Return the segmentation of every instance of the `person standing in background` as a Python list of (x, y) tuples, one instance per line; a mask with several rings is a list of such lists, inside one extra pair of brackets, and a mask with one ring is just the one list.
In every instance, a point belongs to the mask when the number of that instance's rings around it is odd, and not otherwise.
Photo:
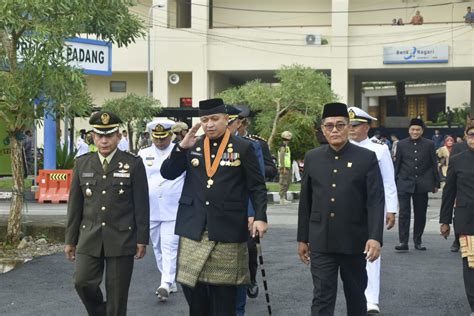
[(179, 236), (174, 234), (177, 212), (184, 182), (185, 172), (174, 180), (168, 180), (163, 178), (160, 171), (161, 166), (163, 162), (169, 155), (174, 146), (171, 144), (172, 136), (171, 128), (176, 123), (168, 119), (161, 118), (153, 121), (147, 124), (147, 130), (150, 130), (153, 138), (153, 145), (149, 147), (141, 149), (138, 154), (143, 160), (147, 176), (149, 191), (150, 217), (150, 237), (153, 246), (157, 267), (161, 274), (161, 282), (155, 293), (160, 302), (165, 302), (168, 300), (170, 293), (178, 292), (175, 280), (176, 276), (176, 264)]
[(282, 143), (279, 148), (278, 153), (279, 182), (280, 190), (279, 189), (280, 200), (280, 204), (287, 204), (291, 202), (286, 199), (288, 190), (291, 183), (292, 175), (292, 167), (291, 152), (289, 144), (290, 144), (292, 137), (292, 133), (288, 131), (284, 131), (281, 135)]
[(426, 250), (426, 248), (422, 243), (422, 237), (426, 223), (426, 217), (428, 201), (428, 192), (436, 193), (440, 185), (440, 179), (438, 169), (438, 163), (435, 148), (433, 141), (422, 137), (424, 129), (424, 123), (420, 118), (415, 118), (410, 121), (408, 132), (410, 136), (398, 142), (395, 164), (395, 176), (397, 185), (399, 204), (399, 238), (400, 244), (394, 247), (396, 250), (405, 251), (409, 249), (408, 245), (411, 213), (411, 201), (413, 201), (414, 217), (414, 222), (413, 237), (415, 249), (420, 250)]
[[(372, 120), (378, 120), (361, 109), (356, 107), (349, 107), (349, 137), (352, 144), (371, 150), (376, 154), (383, 182), (385, 205), (385, 220), (387, 229), (390, 230), (395, 224), (395, 216), (398, 211), (398, 205), (397, 192), (394, 174), (394, 168), (389, 149), (382, 141), (372, 140), (368, 139), (368, 134)], [(380, 313), (379, 303), (380, 285), (380, 275), (381, 257), (373, 262), (367, 262), (366, 270), (367, 268), (368, 284), (365, 293), (367, 300), (367, 307), (368, 313)]]
[(122, 137), (118, 145), (118, 149), (122, 151), (129, 151), (129, 145), (128, 132), (125, 130), (123, 130), (122, 133)]

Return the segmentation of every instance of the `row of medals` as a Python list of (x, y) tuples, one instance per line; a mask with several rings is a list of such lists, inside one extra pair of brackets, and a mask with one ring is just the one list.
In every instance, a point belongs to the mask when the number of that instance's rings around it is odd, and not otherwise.
[[(240, 158), (240, 154), (238, 153), (233, 153), (233, 151), (232, 144), (229, 144), (226, 153), (223, 153), (220, 163), (219, 162), (220, 166), (240, 166), (241, 163)], [(199, 159), (195, 158), (191, 160), (191, 163), (193, 167), (198, 167), (199, 165)], [(207, 188), (209, 188), (213, 185), (214, 181), (210, 178), (207, 182)], [(195, 150), (200, 151), (199, 147)]]

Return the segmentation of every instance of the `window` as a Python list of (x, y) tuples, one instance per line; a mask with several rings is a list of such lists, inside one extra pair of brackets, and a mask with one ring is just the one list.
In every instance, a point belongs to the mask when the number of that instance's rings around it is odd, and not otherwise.
[(126, 92), (127, 88), (127, 82), (125, 81), (110, 81), (110, 92)]

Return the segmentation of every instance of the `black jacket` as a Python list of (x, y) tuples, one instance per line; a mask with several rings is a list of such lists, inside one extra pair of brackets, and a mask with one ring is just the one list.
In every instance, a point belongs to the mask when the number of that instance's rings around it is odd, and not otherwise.
[(330, 253), (359, 254), (363, 253), (367, 239), (374, 239), (382, 243), (384, 219), (384, 194), (382, 178), (375, 153), (367, 149), (348, 143), (338, 152), (334, 151), (328, 144), (309, 151), (305, 156), (305, 165), (301, 188), (300, 201), (298, 215), (298, 226), (297, 241), (302, 242), (309, 242), (311, 251)]
[(469, 149), (469, 148), (466, 141), (462, 141), (462, 142), (455, 143), (452, 148), (450, 153), (450, 157), (451, 157), (464, 151)]
[(414, 140), (408, 138), (398, 141), (395, 164), (395, 175), (398, 192), (415, 193), (424, 193), (433, 191), (434, 188), (440, 188), (440, 177), (438, 169), (438, 163), (434, 142), (422, 137), (420, 139)]
[(105, 174), (97, 153), (89, 153), (77, 158), (71, 185), (68, 204), (66, 234), (66, 244), (77, 245), (77, 252), (97, 257), (101, 255), (102, 249), (105, 256), (122, 256), (135, 254), (137, 244), (148, 244), (149, 238), (149, 205), (148, 186), (145, 169), (141, 158), (127, 152), (117, 150), (112, 159)]
[[(179, 203), (175, 230), (175, 234), (195, 240), (200, 240), (203, 232), (207, 228), (209, 235), (209, 239), (213, 241), (234, 243), (248, 241), (248, 226), (247, 205), (250, 197), (256, 213), (255, 220), (266, 221), (266, 206), (267, 202), (265, 181), (260, 169), (258, 160), (250, 141), (231, 135), (221, 162), (240, 160), (239, 164), (230, 165), (220, 164), (216, 173), (212, 178), (214, 182), (210, 188), (207, 187), (208, 178), (205, 167), (203, 137), (197, 140), (196, 144), (188, 150), (180, 151), (176, 144), (169, 158), (164, 161), (161, 168), (161, 175), (167, 179), (174, 179), (186, 170), (186, 176), (182, 194)], [(217, 150), (222, 138), (215, 141), (211, 140), (211, 154), (216, 154)]]
[(454, 216), (454, 231), (458, 234), (474, 235), (474, 150), (467, 150), (450, 158), (445, 185), (443, 189), (442, 202), (440, 210), (440, 223), (448, 224), (452, 223), (453, 207), (455, 207)]

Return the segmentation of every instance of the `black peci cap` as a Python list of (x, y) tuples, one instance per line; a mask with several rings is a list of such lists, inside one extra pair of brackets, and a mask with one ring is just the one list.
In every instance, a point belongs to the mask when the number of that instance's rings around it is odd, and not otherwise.
[(324, 107), (322, 115), (322, 119), (329, 117), (345, 117), (349, 118), (348, 112), (346, 104), (335, 102), (337, 103), (329, 103), (324, 105)]
[(423, 120), (419, 118), (413, 118), (412, 120), (411, 118), (410, 125), (408, 126), (412, 126), (414, 125), (419, 126), (423, 128), (425, 127)]
[(214, 98), (216, 99), (212, 99), (204, 100), (199, 102), (199, 117), (204, 116), (221, 113), (226, 114), (226, 106), (221, 98)]

